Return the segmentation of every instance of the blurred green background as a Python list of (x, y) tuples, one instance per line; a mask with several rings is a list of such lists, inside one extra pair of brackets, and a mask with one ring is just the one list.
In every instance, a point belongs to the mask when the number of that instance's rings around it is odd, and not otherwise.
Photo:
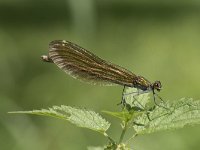
[[(106, 139), (102, 136), (90, 130), (78, 128), (64, 121), (45, 117), (26, 115), (15, 115), (7, 114), (7, 111), (40, 109), (62, 104), (66, 105), (86, 107), (96, 111), (107, 110), (116, 111), (121, 109), (115, 105), (120, 101), (121, 97), (122, 87), (118, 86), (110, 87), (92, 86), (78, 81), (68, 76), (54, 65), (42, 62), (40, 56), (48, 53), (48, 45), (50, 41), (57, 39), (63, 39), (71, 41), (91, 51), (101, 57), (105, 59), (120, 65), (136, 73), (144, 76), (151, 81), (158, 80), (162, 81), (163, 86), (163, 90), (159, 93), (162, 98), (168, 100), (176, 100), (182, 97), (192, 97), (199, 100), (200, 96), (199, 78), (200, 76), (200, 2), (196, 0), (186, 1), (171, 0), (167, 1), (151, 0), (109, 0), (59, 0), (55, 1), (45, 0), (0, 0), (0, 7), (0, 103), (0, 150), (63, 150), (70, 149), (74, 150), (84, 149), (88, 146), (100, 146), (106, 143)], [(188, 127), (174, 131), (162, 132), (138, 137), (131, 143), (134, 148), (140, 150), (200, 150), (200, 126), (194, 127)], [(108, 133), (116, 140), (119, 136), (120, 125), (118, 121), (108, 116), (104, 115), (106, 119), (111, 121), (112, 125)]]

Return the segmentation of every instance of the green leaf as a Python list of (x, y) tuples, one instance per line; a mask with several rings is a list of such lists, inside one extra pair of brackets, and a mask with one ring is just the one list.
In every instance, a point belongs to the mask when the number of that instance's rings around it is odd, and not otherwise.
[(135, 124), (134, 123), (133, 127), (137, 134), (144, 134), (151, 133), (164, 130), (175, 129), (184, 127), (186, 125), (191, 125), (200, 124), (200, 101), (194, 101), (193, 99), (189, 98), (183, 98), (181, 99), (172, 103), (166, 102), (165, 107), (169, 108), (170, 109), (166, 109), (162, 107), (156, 107), (153, 111), (149, 112), (149, 116), (151, 120), (148, 119), (147, 114), (143, 114), (134, 120)]
[(78, 125), (76, 126), (86, 128), (100, 132), (104, 134), (106, 130), (110, 127), (110, 123), (108, 122), (104, 119), (97, 113), (96, 113), (93, 111), (84, 109), (76, 108), (75, 108), (68, 106), (61, 105), (60, 107), (58, 106), (53, 106), (52, 108), (46, 109), (37, 110), (29, 111), (22, 111), (8, 112), (11, 113), (15, 113), (30, 114), (41, 115), (53, 117), (66, 120), (73, 124)]
[(149, 93), (145, 93), (141, 94), (143, 92), (135, 88), (131, 88), (127, 87), (125, 89), (123, 97), (126, 103), (126, 104), (122, 110), (121, 112), (117, 112), (105, 111), (106, 110), (102, 111), (102, 112), (115, 117), (121, 119), (123, 121), (127, 122), (144, 113), (144, 111), (146, 112), (145, 108), (147, 103), (149, 102)]
[(127, 87), (124, 92), (124, 95), (123, 96), (127, 104), (129, 104), (131, 108), (137, 107), (143, 109), (147, 106), (146, 105), (150, 102), (149, 100), (149, 96), (150, 92), (149, 91), (144, 93), (144, 91), (138, 90), (140, 89), (132, 88)]
[[(190, 125), (199, 124), (200, 122), (200, 101), (195, 101), (192, 99), (183, 98), (177, 101), (171, 102), (159, 103), (160, 106), (156, 106), (153, 110), (149, 110), (149, 102), (153, 102), (152, 101), (149, 97), (149, 93), (142, 93), (142, 91), (138, 91), (137, 89), (131, 88), (126, 88), (124, 94), (124, 98), (129, 107), (127, 108), (128, 112), (124, 113), (127, 115), (122, 115), (115, 113), (109, 113), (112, 115), (122, 119), (127, 119), (127, 118), (131, 120), (130, 114), (136, 114), (136, 115), (132, 117), (134, 123), (133, 127), (136, 132), (136, 134), (145, 134), (165, 130), (175, 129), (184, 127), (186, 125)], [(128, 94), (128, 93), (132, 93), (133, 94)]]
[(102, 111), (103, 113), (113, 116), (122, 120), (123, 121), (125, 121), (130, 120), (130, 119), (132, 115), (127, 111), (116, 112), (106, 111)]
[(104, 113), (115, 117), (122, 120), (123, 121), (127, 122), (133, 118), (134, 118), (141, 114), (143, 112), (135, 111), (128, 111), (124, 109), (123, 111), (119, 112), (104, 111), (101, 111)]

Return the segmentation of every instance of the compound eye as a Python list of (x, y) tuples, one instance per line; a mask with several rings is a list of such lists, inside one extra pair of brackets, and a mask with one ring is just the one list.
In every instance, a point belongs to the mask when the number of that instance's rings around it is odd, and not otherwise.
[(159, 91), (160, 91), (162, 86), (161, 87), (161, 82), (160, 81), (156, 81), (154, 84), (154, 88)]

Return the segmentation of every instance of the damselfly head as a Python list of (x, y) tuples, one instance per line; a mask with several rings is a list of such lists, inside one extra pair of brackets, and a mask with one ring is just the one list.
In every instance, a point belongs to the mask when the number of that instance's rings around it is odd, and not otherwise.
[(157, 89), (155, 90), (160, 91), (162, 87), (161, 82), (160, 81), (156, 81), (151, 85), (153, 90)]

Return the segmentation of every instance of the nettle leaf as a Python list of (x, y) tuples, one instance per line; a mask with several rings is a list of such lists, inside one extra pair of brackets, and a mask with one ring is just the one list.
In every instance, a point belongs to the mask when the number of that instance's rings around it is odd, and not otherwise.
[(117, 118), (122, 120), (123, 121), (127, 122), (131, 120), (131, 119), (136, 117), (142, 114), (144, 112), (138, 111), (128, 111), (124, 109), (125, 110), (123, 110), (120, 112), (116, 112), (106, 111), (102, 111), (102, 112), (111, 116), (113, 116)]
[[(149, 104), (154, 101), (149, 97), (149, 92), (145, 93), (142, 91), (138, 90), (134, 88), (126, 88), (124, 94), (124, 98), (126, 102), (128, 105), (127, 109), (128, 113), (120, 112), (122, 115), (115, 113), (110, 113), (110, 114), (119, 118), (125, 118), (125, 119), (129, 118), (130, 121), (133, 121), (133, 127), (137, 134), (145, 134), (165, 130), (175, 129), (184, 127), (185, 125), (189, 125), (200, 124), (200, 101), (194, 101), (193, 99), (189, 98), (183, 98), (179, 100), (178, 101), (161, 103), (153, 109), (149, 109)], [(158, 99), (159, 101), (159, 97), (155, 97)], [(132, 120), (130, 119), (132, 116)], [(131, 117), (129, 116), (132, 115)]]
[(69, 106), (60, 105), (62, 106), (53, 106), (52, 108), (46, 109), (37, 110), (29, 111), (22, 111), (8, 112), (10, 113), (14, 113), (31, 114), (40, 115), (53, 117), (66, 120), (73, 124), (78, 125), (76, 126), (86, 128), (100, 132), (104, 134), (106, 130), (110, 127), (110, 123), (108, 122), (97, 113), (96, 113), (93, 111), (85, 109), (71, 107)]
[(123, 99), (125, 100), (126, 104), (125, 106), (122, 106), (122, 111), (118, 112), (106, 111), (102, 111), (102, 112), (115, 117), (121, 119), (123, 121), (127, 122), (134, 118), (135, 118), (140, 115), (147, 111), (146, 110), (145, 108), (147, 103), (149, 103), (149, 93), (145, 93), (140, 90), (138, 90), (135, 88), (126, 88), (123, 94)]
[(111, 116), (113, 116), (122, 120), (123, 121), (127, 121), (131, 119), (132, 117), (132, 116), (129, 112), (124, 110), (125, 111), (118, 112), (104, 111), (102, 111), (102, 112)]
[(149, 92), (145, 92), (135, 88), (131, 88), (127, 87), (124, 92), (123, 98), (125, 99), (126, 103), (130, 105), (131, 108), (137, 107), (139, 108), (143, 108), (143, 110), (150, 101), (149, 100), (149, 96), (150, 92), (148, 91)]
[(172, 103), (166, 102), (165, 107), (169, 108), (170, 109), (166, 109), (162, 107), (158, 107), (158, 106), (153, 110), (149, 112), (149, 116), (150, 120), (148, 118), (146, 113), (145, 115), (145, 113), (138, 117), (134, 120), (135, 124), (134, 123), (133, 127), (137, 134), (144, 134), (151, 133), (164, 130), (174, 129), (181, 128), (187, 125), (191, 125), (200, 124), (200, 100), (195, 101), (191, 98), (183, 98), (181, 99)]

